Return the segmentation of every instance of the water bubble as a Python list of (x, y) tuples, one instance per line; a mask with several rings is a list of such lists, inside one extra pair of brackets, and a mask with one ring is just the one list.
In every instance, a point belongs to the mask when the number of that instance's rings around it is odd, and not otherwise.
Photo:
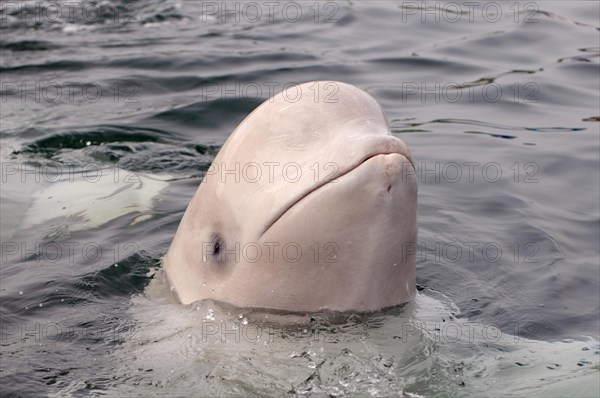
[(87, 141), (86, 144), (86, 146), (90, 146), (91, 145), (91, 141)]
[(120, 264), (116, 263), (115, 262), (114, 267), (118, 267), (118, 265)]
[(19, 290), (19, 295), (22, 295), (23, 293), (22, 289), (20, 292)]
[(43, 307), (43, 304), (41, 303), (39, 303), (39, 307)]

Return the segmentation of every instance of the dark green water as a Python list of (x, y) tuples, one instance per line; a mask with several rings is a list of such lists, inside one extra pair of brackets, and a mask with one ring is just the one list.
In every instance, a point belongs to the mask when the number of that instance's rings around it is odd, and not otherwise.
[[(600, 273), (600, 39), (598, 2), (553, 1), (463, 4), (383, 1), (236, 3), (155, 0), (142, 2), (1, 2), (0, 7), (0, 158), (2, 162), (1, 345), (2, 396), (63, 395), (293, 395), (520, 396), (597, 395)], [(196, 309), (149, 301), (145, 293), (188, 203), (214, 156), (238, 123), (261, 102), (290, 84), (327, 79), (347, 81), (373, 94), (390, 118), (393, 131), (409, 145), (418, 168), (420, 225), (416, 275), (421, 297), (410, 313), (414, 319), (489, 326), (502, 332), (502, 339), (434, 339), (399, 338), (407, 314), (385, 313), (325, 330), (326, 341), (306, 339), (306, 333), (278, 338), (268, 344), (207, 344), (194, 328)], [(118, 182), (131, 191), (108, 201), (101, 193)], [(530, 354), (521, 344), (525, 339), (540, 342)], [(103, 174), (104, 179), (89, 178), (88, 171)], [(228, 322), (238, 314), (221, 314)]]

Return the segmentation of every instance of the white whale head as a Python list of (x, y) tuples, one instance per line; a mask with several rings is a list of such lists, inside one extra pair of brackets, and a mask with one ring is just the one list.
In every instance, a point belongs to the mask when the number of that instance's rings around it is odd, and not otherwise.
[(391, 135), (387, 118), (378, 103), (364, 91), (346, 83), (321, 81), (295, 86), (265, 101), (240, 124), (221, 149), (187, 208), (171, 245), (163, 261), (167, 276), (180, 301), (185, 304), (204, 299), (223, 301), (237, 306), (296, 311), (371, 311), (411, 301), (415, 293), (415, 250), (417, 234), (417, 185), (410, 153), (403, 141)]

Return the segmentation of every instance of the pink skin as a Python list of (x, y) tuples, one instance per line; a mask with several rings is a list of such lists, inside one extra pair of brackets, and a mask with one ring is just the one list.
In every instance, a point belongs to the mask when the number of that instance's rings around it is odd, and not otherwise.
[(265, 308), (292, 311), (372, 311), (410, 301), (415, 295), (415, 252), (417, 233), (417, 185), (410, 153), (403, 141), (391, 135), (385, 115), (374, 99), (356, 87), (341, 82), (311, 82), (293, 88), (300, 96), (292, 102), (284, 92), (266, 101), (244, 120), (224, 145), (188, 207), (169, 250), (163, 261), (168, 278), (182, 304), (204, 299), (223, 301), (241, 307)]

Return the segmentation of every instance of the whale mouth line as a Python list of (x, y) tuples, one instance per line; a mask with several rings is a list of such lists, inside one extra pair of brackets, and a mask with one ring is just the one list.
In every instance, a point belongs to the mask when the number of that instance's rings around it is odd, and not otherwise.
[(273, 218), (266, 226), (263, 231), (259, 234), (258, 239), (262, 238), (267, 231), (289, 211), (301, 201), (305, 198), (321, 188), (338, 179), (350, 173), (374, 157), (394, 154), (398, 154), (408, 161), (412, 166), (413, 164), (411, 158), (407, 154), (397, 151), (383, 151), (374, 153), (368, 155), (355, 165), (347, 170), (345, 170), (313, 186), (307, 191), (302, 193), (294, 200), (277, 213)]

